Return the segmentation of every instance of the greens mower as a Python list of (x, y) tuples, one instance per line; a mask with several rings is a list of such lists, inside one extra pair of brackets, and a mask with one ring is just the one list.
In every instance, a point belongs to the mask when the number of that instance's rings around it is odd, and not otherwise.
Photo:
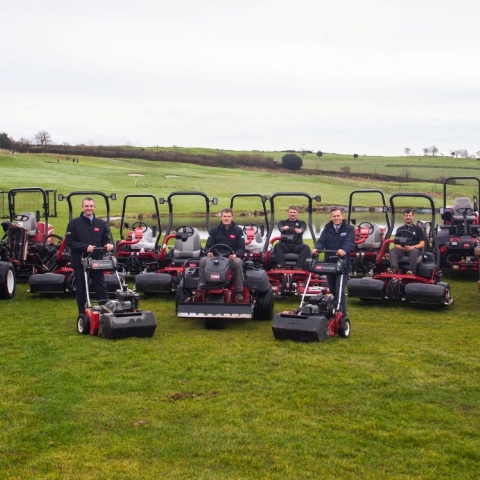
[[(82, 262), (85, 276), (84, 281), (87, 286), (89, 282), (89, 271), (96, 270), (113, 272), (118, 282), (114, 300), (109, 300), (102, 304), (92, 304), (89, 289), (86, 289), (87, 299), (87, 307), (84, 314), (79, 314), (77, 321), (77, 330), (80, 335), (96, 335), (110, 339), (116, 339), (132, 337), (152, 337), (157, 326), (154, 314), (150, 311), (143, 311), (138, 309), (139, 295), (128, 288), (118, 274), (118, 262), (115, 256), (106, 255), (103, 259), (98, 260), (86, 255)], [(104, 246), (95, 249), (105, 251)]]
[[(329, 337), (337, 336), (348, 339), (351, 330), (350, 321), (343, 313), (341, 309), (341, 298), (336, 299), (330, 294), (314, 295), (309, 298), (309, 303), (305, 304), (305, 294), (308, 290), (308, 284), (316, 275), (333, 274), (339, 277), (340, 291), (343, 291), (345, 260), (335, 256), (330, 256), (336, 259), (335, 263), (330, 263), (319, 261), (313, 262), (301, 302), (299, 307), (289, 312), (282, 312), (275, 315), (272, 326), (274, 337), (280, 340), (294, 340), (303, 342), (322, 341)], [(335, 253), (335, 251), (326, 250), (319, 253)]]

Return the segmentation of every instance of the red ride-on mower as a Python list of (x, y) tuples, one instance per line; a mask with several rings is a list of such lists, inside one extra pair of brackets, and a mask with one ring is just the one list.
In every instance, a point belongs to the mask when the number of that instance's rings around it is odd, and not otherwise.
[(205, 322), (205, 329), (224, 329), (226, 320), (235, 319), (243, 319), (270, 320), (273, 315), (273, 293), (268, 280), (267, 274), (263, 268), (255, 268), (253, 262), (244, 262), (243, 302), (239, 302), (236, 297), (229, 257), (234, 251), (228, 245), (216, 244), (209, 250), (217, 256), (207, 258), (205, 270), (205, 277), (206, 283), (202, 290), (198, 289), (198, 267), (189, 265), (189, 261), (187, 261), (176, 292), (176, 313), (179, 318), (202, 318)]
[[(444, 205), (440, 212), (443, 224), (439, 225), (437, 233), (437, 240), (440, 253), (440, 265), (445, 268), (463, 271), (475, 271), (480, 270), (479, 265), (480, 260), (475, 254), (475, 249), (480, 247), (480, 224), (478, 202), (480, 195), (480, 179), (476, 177), (450, 177), (444, 180), (444, 196), (443, 194)], [(471, 199), (465, 196), (455, 198), (453, 207), (447, 205), (447, 186), (450, 185), (451, 190), (454, 186), (458, 186), (462, 180), (472, 181), (476, 183), (477, 194)], [(465, 185), (462, 185), (461, 189), (465, 189)]]
[[(157, 199), (154, 195), (146, 194), (129, 194), (124, 197), (122, 209), (122, 214), (120, 226), (120, 240), (117, 242), (115, 255), (121, 268), (126, 275), (135, 275), (141, 273), (156, 271), (158, 269), (159, 251), (159, 241), (162, 233), (160, 220), (160, 216)], [(130, 224), (127, 219), (133, 217), (137, 220)], [(149, 213), (142, 213), (141, 215), (137, 212), (151, 212)]]
[[(51, 261), (53, 267), (46, 273), (39, 273), (29, 277), (30, 293), (53, 295), (75, 292), (75, 277), (73, 273), (73, 269), (70, 265), (70, 254), (66, 246), (66, 238), (55, 235), (50, 235), (52, 242), (47, 248), (52, 256)], [(117, 195), (113, 193), (109, 196), (102, 192), (94, 191), (75, 191), (65, 196), (62, 194), (58, 194), (58, 200), (61, 201), (67, 200), (69, 212), (69, 221), (73, 218), (74, 210), (72, 199), (76, 198), (80, 204), (84, 197), (93, 197), (97, 206), (97, 215), (102, 215), (99, 209), (102, 199), (105, 205), (105, 211), (104, 213), (107, 224), (110, 224), (110, 208), (109, 199), (115, 200)], [(117, 287), (117, 281), (114, 274), (106, 273), (105, 279), (109, 293), (114, 294)], [(114, 244), (113, 237), (109, 241)]]
[[(435, 251), (436, 240), (434, 224), (435, 218), (434, 202), (431, 197), (422, 193), (399, 193), (391, 196), (390, 201), (392, 217), (392, 223), (378, 256), (373, 275), (360, 278), (350, 278), (347, 283), (348, 297), (372, 300), (376, 299), (400, 301), (446, 306), (452, 305), (453, 301), (449, 284), (442, 281), (442, 275), (438, 264), (439, 258), (438, 251)], [(421, 198), (427, 200), (431, 217), (430, 221), (424, 223), (429, 230), (425, 234), (426, 239), (432, 238), (431, 246), (426, 240), (426, 247), (420, 256), (415, 275), (408, 272), (409, 256), (402, 257), (399, 262), (400, 272), (391, 272), (388, 256), (389, 247), (395, 242), (403, 246), (412, 244), (407, 230), (399, 230), (393, 239), (392, 237), (395, 227), (395, 216), (400, 212), (400, 208), (395, 205), (395, 200), (407, 197)]]
[(316, 240), (313, 225), (312, 214), (313, 216), (313, 201), (320, 202), (321, 196), (311, 197), (309, 194), (301, 192), (279, 192), (273, 194), (270, 198), (270, 208), (271, 214), (268, 231), (266, 237), (263, 260), (275, 298), (286, 297), (292, 295), (305, 295), (309, 296), (327, 293), (328, 289), (328, 285), (326, 279), (319, 275), (312, 276), (307, 289), (307, 281), (310, 275), (310, 266), (312, 262), (312, 258), (310, 254), (306, 260), (302, 270), (293, 269), (298, 257), (296, 253), (286, 253), (285, 257), (287, 268), (281, 268), (277, 267), (278, 262), (274, 255), (273, 247), (276, 242), (283, 239), (288, 242), (291, 232), (286, 232), (274, 236), (273, 229), (276, 228), (275, 217), (277, 205), (275, 204), (283, 198), (289, 198), (288, 202), (292, 204), (294, 199), (307, 200), (307, 206), (306, 208), (308, 215), (307, 227), (310, 233), (314, 244)]
[[(343, 315), (341, 308), (341, 298), (336, 299), (330, 294), (315, 295), (310, 297), (308, 304), (305, 304), (305, 295), (304, 293), (299, 307), (289, 312), (284, 312), (276, 314), (273, 321), (272, 328), (275, 338), (281, 340), (293, 340), (305, 342), (322, 341), (329, 337), (337, 336), (345, 338), (349, 338), (351, 329), (350, 320)], [(337, 257), (330, 257), (338, 260), (334, 263), (315, 261), (312, 266), (305, 291), (308, 291), (308, 282), (316, 276), (326, 274), (335, 274), (340, 276), (340, 291), (342, 291), (345, 266), (345, 260)], [(320, 252), (331, 253), (336, 252), (327, 250)]]
[[(79, 314), (77, 321), (77, 330), (80, 335), (96, 335), (110, 339), (118, 339), (132, 337), (152, 337), (156, 328), (156, 322), (154, 314), (150, 311), (143, 311), (138, 309), (139, 295), (129, 289), (127, 285), (123, 283), (118, 273), (118, 262), (115, 256), (107, 256), (100, 260), (93, 259), (90, 255), (82, 260), (85, 276), (84, 281), (87, 286), (89, 282), (89, 272), (93, 270), (99, 270), (113, 272), (118, 282), (114, 300), (109, 300), (105, 303), (93, 305), (91, 301), (89, 289), (87, 287), (87, 304), (85, 314)], [(104, 247), (96, 249), (105, 251)]]
[(200, 199), (204, 206), (206, 231), (210, 231), (210, 204), (217, 205), (217, 198), (210, 199), (205, 193), (194, 191), (179, 191), (170, 193), (167, 200), (160, 198), (160, 204), (168, 203), (169, 212), (169, 221), (159, 254), (157, 271), (138, 274), (135, 279), (135, 291), (147, 294), (176, 293), (180, 276), (184, 274), (185, 264), (188, 260), (190, 265), (196, 265), (198, 271), (199, 260), (203, 252), (199, 230), (188, 225), (175, 226), (174, 207), (174, 199), (190, 200), (190, 206), (193, 199)]
[[(359, 276), (372, 275), (377, 261), (377, 257), (384, 241), (386, 232), (390, 229), (390, 221), (388, 213), (388, 209), (383, 191), (374, 189), (365, 189), (351, 191), (349, 202), (347, 223), (355, 226), (355, 248), (351, 253), (351, 263), (352, 267), (351, 276)], [(381, 205), (375, 208), (376, 212), (382, 216), (381, 224), (361, 219), (359, 223), (357, 218), (352, 218), (354, 211), (357, 215), (361, 215), (360, 207), (356, 207), (353, 199), (363, 195), (370, 197), (377, 194), (380, 198)], [(372, 214), (368, 211), (363, 218), (369, 218), (371, 221)]]

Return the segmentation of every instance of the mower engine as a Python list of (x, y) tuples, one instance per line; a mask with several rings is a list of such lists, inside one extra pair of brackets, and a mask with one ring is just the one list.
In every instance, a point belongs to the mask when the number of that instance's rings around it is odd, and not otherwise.
[(334, 297), (330, 294), (326, 295), (319, 295), (313, 296), (309, 298), (310, 303), (303, 306), (295, 310), (291, 313), (302, 315), (313, 316), (324, 316), (328, 319), (334, 318), (336, 311), (336, 302)]

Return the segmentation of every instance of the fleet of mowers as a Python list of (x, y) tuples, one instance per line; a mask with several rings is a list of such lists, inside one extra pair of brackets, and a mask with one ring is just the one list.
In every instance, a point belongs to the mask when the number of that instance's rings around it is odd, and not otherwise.
[[(120, 233), (114, 255), (97, 267), (105, 270), (109, 292), (114, 296), (118, 313), (132, 314), (137, 311), (139, 294), (174, 294), (177, 317), (202, 319), (208, 329), (224, 328), (229, 319), (275, 320), (275, 338), (312, 339), (311, 334), (285, 333), (281, 325), (289, 323), (301, 331), (300, 325), (320, 322), (322, 331), (313, 335), (324, 338), (335, 335), (350, 336), (350, 321), (341, 315), (339, 305), (329, 292), (325, 274), (330, 267), (309, 255), (302, 268), (293, 268), (299, 256), (290, 252), (285, 255), (286, 267), (279, 267), (274, 250), (275, 242), (288, 242), (291, 231), (276, 232), (280, 207), (290, 203), (299, 205), (300, 216), (306, 217), (308, 241), (316, 242), (313, 219), (320, 197), (301, 192), (277, 192), (268, 197), (257, 193), (235, 194), (229, 206), (237, 211), (242, 201), (258, 200), (259, 207), (255, 209), (256, 223), (241, 222), (242, 216), (237, 214), (235, 221), (243, 230), (246, 247), (242, 260), (244, 281), (243, 300), (237, 300), (227, 245), (218, 244), (213, 250), (216, 255), (206, 261), (206, 285), (198, 286), (199, 261), (204, 254), (200, 230), (185, 223), (180, 214), (174, 214), (174, 203), (181, 198), (190, 203), (200, 200), (205, 232), (210, 230), (211, 206), (219, 203), (201, 191), (174, 191), (165, 199), (146, 194), (125, 196), (119, 227)], [(453, 304), (449, 283), (443, 282), (441, 268), (456, 270), (479, 270), (480, 244), (480, 226), (478, 204), (480, 193), (480, 179), (473, 177), (451, 177), (444, 180), (443, 207), (436, 209), (432, 197), (421, 193), (397, 193), (390, 196), (388, 205), (382, 190), (355, 190), (350, 194), (347, 222), (355, 226), (355, 248), (352, 254), (352, 271), (346, 286), (348, 297), (364, 300), (389, 300), (445, 306)], [(8, 194), (9, 220), (2, 222), (4, 233), (0, 246), (0, 299), (13, 299), (18, 279), (28, 279), (31, 293), (52, 294), (74, 292), (76, 280), (69, 262), (70, 257), (65, 240), (49, 223), (49, 194), (40, 187), (12, 189)], [(390, 271), (389, 252), (394, 243), (396, 231), (401, 223), (400, 215), (409, 206), (429, 217), (418, 223), (425, 231), (426, 244), (414, 273), (407, 272), (406, 259), (400, 259), (400, 271)], [(57, 199), (67, 201), (70, 220), (75, 212), (72, 200), (90, 196), (103, 203), (105, 220), (110, 223), (110, 200), (115, 200), (117, 195), (94, 191), (76, 191)], [(478, 196), (457, 198), (449, 206), (447, 188), (461, 180), (474, 181), (478, 187)], [(353, 219), (361, 196), (378, 197), (375, 221)], [(99, 323), (92, 327), (97, 318), (109, 312), (93, 306), (89, 299), (91, 318), (79, 318), (78, 332), (98, 334)], [(302, 297), (298, 309), (274, 315), (274, 300), (292, 295)], [(163, 233), (159, 205), (168, 204), (168, 225)], [(134, 276), (135, 287), (131, 291), (124, 280)], [(435, 225), (435, 214), (440, 214), (443, 224)], [(373, 209), (367, 207), (366, 218)]]

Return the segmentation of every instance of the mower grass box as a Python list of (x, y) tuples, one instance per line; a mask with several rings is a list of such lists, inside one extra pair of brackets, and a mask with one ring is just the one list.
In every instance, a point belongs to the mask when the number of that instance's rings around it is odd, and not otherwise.
[(272, 326), (274, 337), (279, 340), (291, 340), (305, 342), (324, 341), (328, 336), (328, 329), (329, 320), (324, 316), (308, 316), (285, 313), (280, 313), (275, 315)]

